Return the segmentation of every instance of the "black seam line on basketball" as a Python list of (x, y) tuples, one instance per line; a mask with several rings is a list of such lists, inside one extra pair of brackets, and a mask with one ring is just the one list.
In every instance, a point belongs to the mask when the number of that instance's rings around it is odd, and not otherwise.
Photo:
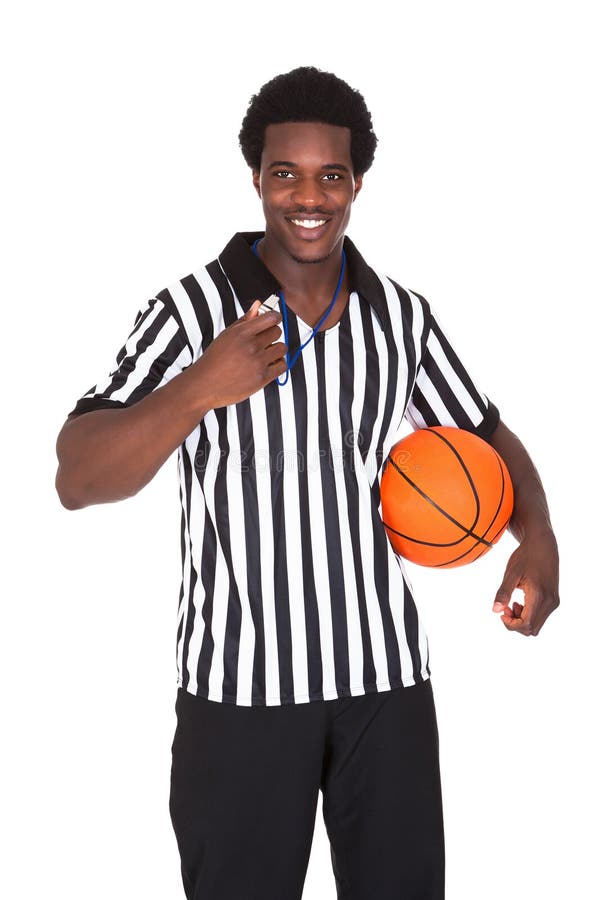
[(505, 479), (503, 463), (499, 455), (493, 447), (492, 449), (498, 464), (501, 477), (501, 489), (500, 498), (494, 515), (488, 527), (483, 534), (486, 535), (492, 527), (501, 509), (505, 492)]
[[(484, 533), (486, 535), (494, 523), (501, 507), (505, 491), (505, 480), (503, 462), (500, 456), (495, 449), (491, 446), (498, 463), (501, 476), (501, 497), (494, 516), (490, 524)], [(507, 528), (513, 512), (513, 509), (509, 517), (503, 525), (497, 531), (491, 539), (493, 546), (498, 539), (500, 534)], [(488, 550), (485, 548), (474, 557), (472, 561), (479, 559)], [(456, 562), (463, 557), (458, 557), (457, 559), (449, 561), (452, 563)], [(448, 563), (443, 564), (448, 566)]]
[(404, 539), (416, 544), (438, 548), (450, 548), (455, 547), (464, 541), (469, 537), (473, 537), (476, 543), (487, 543), (478, 538), (479, 537), (471, 532), (466, 532), (463, 536), (456, 540), (448, 543), (430, 542), (414, 538), (400, 532), (389, 525), (382, 519), (383, 524), (386, 528)]
[[(496, 511), (495, 511), (490, 523), (483, 533), (482, 538), (486, 536), (492, 527), (500, 511), (505, 493), (505, 480), (502, 462), (498, 454), (491, 446), (492, 449), (498, 464), (501, 477), (501, 488), (500, 499), (497, 505)], [(494, 543), (494, 537), (491, 542)]]
[(474, 496), (476, 507), (476, 515), (470, 527), (471, 531), (474, 529), (478, 521), (481, 509), (480, 501), (478, 493), (468, 468), (458, 451), (451, 441), (430, 427), (429, 433), (446, 444), (455, 455), (467, 478)]
[[(492, 448), (498, 464), (501, 476), (501, 497), (493, 517), (488, 527), (483, 534), (484, 537), (490, 530), (500, 510), (505, 491), (505, 480), (502, 462), (498, 453)], [(475, 550), (475, 545), (459, 556), (441, 563), (435, 564), (435, 567), (445, 567), (453, 565)], [(493, 546), (506, 525), (499, 529), (491, 540), (492, 542), (490, 546)], [(475, 561), (487, 552), (490, 547), (484, 547), (471, 561)]]
[[(470, 529), (463, 525), (448, 513), (414, 483), (397, 465), (392, 458), (392, 456), (388, 456), (388, 460), (413, 489), (419, 494), (439, 512), (468, 536), (473, 537), (476, 541), (487, 544), (487, 542), (473, 531), (473, 525)], [(408, 540), (412, 540), (418, 543), (422, 543), (427, 544), (428, 542), (419, 541), (415, 539), (396, 531), (398, 535)], [(478, 512), (475, 522), (479, 516), (479, 498), (476, 498)], [(454, 542), (445, 546), (451, 546), (459, 542)], [(437, 544), (430, 544), (436, 546), (444, 546)]]
[[(469, 549), (462, 554), (449, 560), (440, 563), (435, 564), (431, 567), (437, 567), (442, 568), (453, 565), (475, 550), (479, 546), (475, 542)], [(474, 562), (486, 553), (494, 545), (494, 541), (506, 526), (507, 522), (504, 526), (497, 531), (491, 545), (482, 547), (480, 551), (470, 562)]]
[[(501, 534), (508, 525), (511, 518), (511, 515), (502, 526), (496, 533), (493, 541)], [(487, 552), (485, 548), (483, 548), (480, 553), (477, 554), (472, 561), (476, 561), (478, 559), (486, 552)]]
[[(498, 453), (492, 448), (498, 463), (501, 476), (501, 500), (500, 500), (493, 518), (485, 532), (484, 535), (491, 529), (501, 508), (505, 490), (505, 481), (503, 465), (502, 461)], [(433, 567), (446, 567), (454, 564), (474, 550), (476, 548), (472, 546), (469, 550), (454, 559), (437, 564)], [(511, 516), (511, 512), (509, 517), (504, 524), (494, 535), (491, 540), (493, 545), (509, 523)], [(478, 559), (487, 552), (488, 548), (484, 547), (473, 559), (472, 562)]]
[[(445, 562), (436, 564), (432, 567), (438, 567), (442, 568), (454, 564), (474, 550), (477, 544), (474, 544), (470, 549), (461, 555)], [(511, 516), (510, 516), (494, 535), (492, 539), (492, 544), (493, 546), (499, 536), (505, 529), (509, 523)], [(473, 558), (472, 563), (478, 559), (488, 551), (489, 547), (483, 547), (477, 555)]]

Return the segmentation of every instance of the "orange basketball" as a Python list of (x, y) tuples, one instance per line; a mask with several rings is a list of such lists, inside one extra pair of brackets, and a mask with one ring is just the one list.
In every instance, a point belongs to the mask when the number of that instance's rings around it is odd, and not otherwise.
[(390, 543), (398, 554), (415, 563), (429, 567), (449, 568), (467, 564), (482, 556), (498, 541), (508, 525), (513, 509), (513, 490), (507, 466), (492, 446), (476, 435), (458, 428), (440, 426), (417, 430), (394, 445), (389, 453), (380, 482), (382, 517)]

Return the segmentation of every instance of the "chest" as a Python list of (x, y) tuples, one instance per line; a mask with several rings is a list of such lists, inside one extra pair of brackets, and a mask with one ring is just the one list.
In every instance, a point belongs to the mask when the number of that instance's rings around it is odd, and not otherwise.
[(357, 471), (366, 472), (370, 485), (377, 475), (403, 417), (415, 379), (415, 360), (413, 346), (401, 329), (382, 329), (373, 308), (356, 293), (351, 293), (336, 323), (312, 336), (312, 328), (291, 310), (287, 310), (285, 341), (289, 349), (290, 369), (280, 377), (242, 402), (226, 408), (213, 410), (207, 414), (202, 423), (207, 442), (222, 456), (238, 454), (242, 476), (263, 466), (275, 477), (286, 476), (286, 462), (290, 462), (292, 472), (307, 472), (329, 461), (347, 467), (353, 476)]

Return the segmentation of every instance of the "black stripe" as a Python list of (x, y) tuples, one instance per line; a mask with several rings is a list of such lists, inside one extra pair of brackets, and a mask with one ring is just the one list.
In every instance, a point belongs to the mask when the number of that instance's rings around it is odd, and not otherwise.
[(261, 563), (261, 540), (267, 540), (269, 536), (261, 534), (254, 440), (250, 400), (246, 400), (236, 404), (237, 420), (240, 444), (240, 454), (242, 477), (242, 489), (246, 544), (245, 548), (248, 596), (255, 635), (252, 694), (254, 702), (261, 703), (265, 697), (265, 635), (262, 602)]
[[(279, 396), (278, 391), (283, 389), (274, 381), (264, 389), (265, 404), (268, 427), (269, 455), (269, 465), (271, 485), (272, 533), (264, 536), (266, 541), (273, 541), (274, 551), (274, 576), (276, 633), (279, 648), (292, 647), (286, 543), (286, 530), (284, 500), (284, 446)], [(290, 652), (280, 652), (278, 658), (281, 702), (294, 702), (294, 686), (292, 656)]]
[(363, 336), (366, 352), (366, 358), (363, 362), (366, 373), (366, 378), (362, 414), (359, 429), (360, 440), (359, 447), (363, 461), (365, 464), (372, 439), (373, 429), (376, 420), (378, 408), (378, 400), (380, 388), (380, 373), (371, 315), (367, 305), (363, 299), (359, 297), (359, 306), (363, 329)]
[[(356, 590), (363, 649), (363, 669), (362, 674), (363, 684), (369, 685), (376, 682), (376, 677), (366, 599), (360, 538), (359, 506), (360, 502), (358, 487), (354, 479), (355, 463), (355, 448), (360, 437), (354, 434), (351, 411), (354, 397), (354, 352), (349, 314), (344, 319), (338, 335), (338, 345), (340, 376), (340, 389), (339, 393), (341, 433), (343, 442), (342, 450), (348, 521), (346, 525), (349, 530), (353, 555)], [(388, 642), (392, 644), (392, 636), (388, 636)]]
[[(342, 448), (331, 448), (328, 424), (328, 414), (326, 394), (325, 350), (325, 335), (322, 331), (314, 339), (318, 385), (318, 417), (320, 460), (320, 472), (322, 485), (328, 572), (331, 601), (331, 608), (336, 687), (341, 690), (342, 686), (350, 684), (350, 667), (348, 655), (348, 640), (345, 585), (343, 574), (343, 559), (340, 535), (340, 526), (333, 452)], [(331, 410), (331, 415), (335, 415), (337, 411)]]
[[(224, 671), (223, 675), (222, 696), (223, 702), (237, 703), (237, 681), (239, 646), (242, 618), (242, 611), (238, 586), (235, 577), (230, 535), (231, 527), (227, 483), (232, 474), (228, 472), (228, 462), (230, 450), (227, 427), (227, 407), (218, 407), (213, 410), (217, 420), (219, 437), (218, 446), (219, 457), (214, 486), (216, 524), (221, 551), (227, 566), (229, 577), (227, 616), (225, 626), (223, 653)], [(224, 328), (237, 319), (233, 296), (218, 263), (214, 262), (209, 265), (207, 269), (220, 295)]]
[[(214, 609), (215, 576), (218, 545), (216, 530), (207, 506), (205, 507), (203, 540), (201, 548), (192, 548), (193, 558), (197, 558), (195, 554), (199, 550), (199, 568), (204, 596), (201, 614), (204, 622), (204, 630), (202, 643), (197, 662), (197, 686), (200, 693), (207, 697), (209, 690), (209, 678), (214, 647), (214, 641), (212, 635), (212, 621)], [(197, 448), (193, 475), (197, 480), (202, 496), (204, 479), (208, 464), (217, 465), (217, 456), (212, 456), (212, 445), (203, 420), (200, 424), (200, 437)], [(193, 588), (191, 592), (191, 604), (190, 617), (193, 623), (195, 612), (193, 605), (193, 591), (195, 587), (197, 574), (193, 578)]]
[[(162, 382), (167, 371), (183, 350), (185, 345), (183, 336), (177, 332), (159, 357), (153, 363), (144, 379), (132, 393), (127, 398), (126, 405), (130, 406), (138, 402), (158, 387)], [(168, 360), (173, 360), (169, 364)]]
[(405, 357), (407, 365), (407, 378), (403, 408), (403, 415), (405, 415), (416, 377), (416, 353), (413, 335), (414, 317), (413, 300), (409, 293), (391, 279), (392, 284), (397, 292), (400, 302), (402, 333), (397, 338), (397, 343)]
[[(181, 279), (181, 283), (190, 299), (199, 327), (201, 335), (203, 349), (206, 349), (215, 336), (214, 331), (214, 325), (208, 304), (201, 286), (194, 274), (191, 274)], [(211, 263), (205, 268), (216, 284), (218, 281), (218, 275), (216, 281), (212, 273), (221, 271), (217, 263)], [(197, 352), (199, 347), (192, 348), (194, 356)], [(224, 279), (221, 272), (221, 280)]]
[[(308, 423), (307, 395), (303, 359), (300, 353), (288, 376), (292, 380), (293, 399), (296, 429), (296, 442), (302, 453), (298, 461), (298, 480), (302, 573), (307, 654), (309, 701), (323, 700), (323, 669), (320, 636), (320, 624), (314, 572), (314, 562), (312, 552), (312, 528), (309, 511), (309, 473), (318, 460), (309, 460), (307, 443)], [(300, 346), (298, 326), (294, 316), (288, 316), (288, 347)], [(319, 523), (314, 523), (314, 527), (320, 527)]]
[[(133, 352), (128, 356), (125, 344), (117, 356), (117, 363), (118, 367), (113, 374), (110, 382), (106, 388), (97, 395), (102, 399), (112, 399), (112, 394), (124, 387), (130, 374), (134, 371), (139, 358), (148, 348), (154, 344), (161, 330), (171, 318), (168, 310), (164, 308), (159, 313), (151, 324), (141, 331)], [(161, 360), (165, 363), (164, 372), (167, 367), (167, 361), (164, 354), (160, 354), (155, 361)]]
[(142, 325), (146, 319), (150, 317), (153, 311), (155, 304), (155, 298), (150, 298), (146, 309), (140, 310), (136, 316), (132, 330), (128, 336), (128, 341)]
[[(463, 386), (468, 392), (482, 414), (486, 413), (486, 405), (461, 361), (436, 321), (432, 321), (432, 330), (439, 342), (443, 351), (452, 368), (459, 378)], [(460, 406), (461, 412), (458, 421), (465, 416), (464, 410)], [(441, 380), (445, 382), (445, 379), (440, 375)]]

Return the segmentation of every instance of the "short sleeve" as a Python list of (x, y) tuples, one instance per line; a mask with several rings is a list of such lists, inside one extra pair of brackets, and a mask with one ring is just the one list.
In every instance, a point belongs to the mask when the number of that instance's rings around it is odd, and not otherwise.
[(75, 415), (99, 409), (128, 407), (136, 403), (153, 391), (167, 383), (191, 364), (194, 359), (184, 327), (169, 306), (157, 297), (147, 301), (137, 314), (132, 331), (116, 357), (115, 367), (102, 376), (99, 381), (82, 396), (68, 415)]
[(426, 300), (419, 295), (415, 295), (422, 302), (423, 322), (421, 352), (414, 387), (405, 411), (405, 418), (417, 429), (439, 425), (457, 427), (474, 433), (487, 440), (497, 427), (500, 418), (498, 409), (477, 387), (441, 327), (435, 314)]

